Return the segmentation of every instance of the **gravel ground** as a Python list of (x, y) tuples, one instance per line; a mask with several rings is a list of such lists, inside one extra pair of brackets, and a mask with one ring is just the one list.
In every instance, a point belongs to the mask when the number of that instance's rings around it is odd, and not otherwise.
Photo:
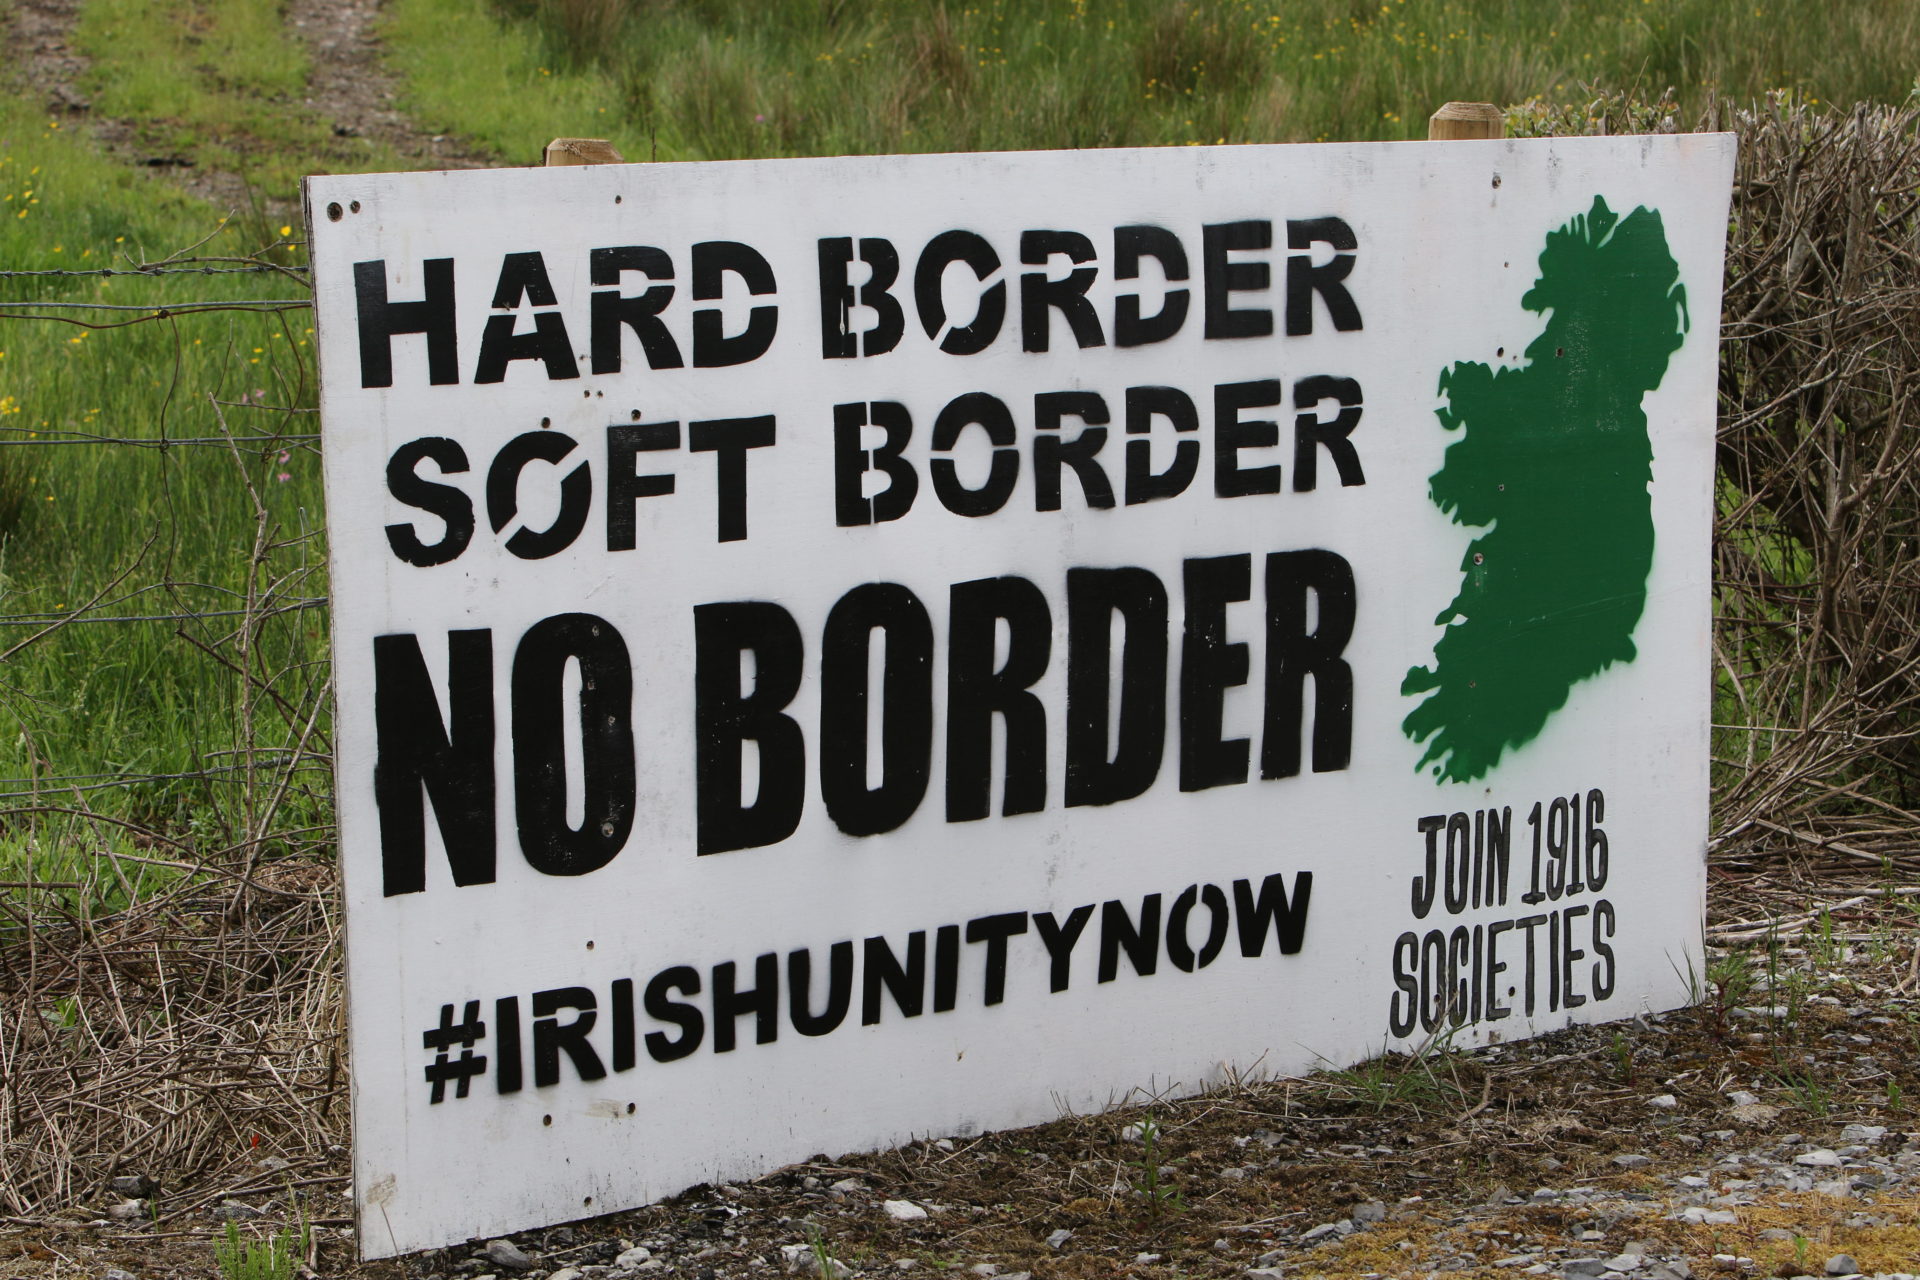
[(908, 1147), (793, 1166), (748, 1184), (701, 1187), (649, 1208), (380, 1263), (356, 1263), (341, 1169), (276, 1194), (271, 1159), (226, 1194), (199, 1188), (187, 1202), (127, 1179), (59, 1215), (0, 1223), (0, 1277), (89, 1276), (112, 1280), (215, 1276), (214, 1245), (230, 1217), (250, 1240), (303, 1213), (315, 1224), (310, 1271), (362, 1280), (571, 1280), (882, 1275), (947, 1271), (1018, 1277), (1574, 1276), (1667, 1280), (1797, 1275), (1898, 1275), (1920, 1270), (1920, 1126), (1905, 1106), (1916, 1090), (1911, 915), (1892, 903), (1855, 909), (1842, 934), (1809, 934), (1807, 945), (1726, 952), (1711, 965), (1699, 1007), (1469, 1052), (1432, 1051), (1307, 1078), (1252, 1082), (1187, 1100), (1155, 1100), (1019, 1131), (929, 1140)]

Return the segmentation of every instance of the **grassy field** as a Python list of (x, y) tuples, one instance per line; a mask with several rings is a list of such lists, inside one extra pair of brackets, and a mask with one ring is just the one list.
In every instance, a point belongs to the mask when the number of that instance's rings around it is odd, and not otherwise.
[[(226, 613), (244, 605), (257, 524), (236, 460), (250, 473), (283, 539), (312, 535), (265, 558), (271, 573), (322, 564), (320, 485), (311, 444), (254, 441), (239, 455), (225, 448), (79, 442), (95, 436), (151, 442), (219, 436), (218, 409), (239, 437), (314, 431), (306, 313), (206, 312), (153, 321), (149, 304), (207, 304), (243, 298), (302, 298), (305, 288), (282, 275), (194, 273), (149, 278), (28, 276), (0, 281), (0, 299), (60, 318), (0, 322), (0, 717), (0, 808), (92, 807), (218, 848), (235, 840), (234, 788), (184, 779), (118, 789), (117, 777), (202, 773), (234, 778), (242, 745), (281, 746), (233, 675), (178, 633), (218, 648), (233, 629), (231, 616), (115, 624), (91, 618)], [(0, 270), (88, 270), (157, 261), (204, 239), (199, 255), (239, 255), (261, 247), (262, 228), (244, 228), (142, 171), (107, 158), (80, 129), (32, 109), (16, 94), (0, 100)], [(134, 836), (109, 824), (75, 827), (57, 814), (16, 815), (0, 837), (0, 877), (79, 881), (101, 847), (134, 853)], [(291, 667), (288, 681), (323, 678), (324, 612), (313, 608), (272, 621), (253, 645), (257, 663)], [(78, 613), (76, 621), (34, 640), (50, 623)], [(131, 311), (74, 310), (74, 304), (132, 307)], [(307, 802), (301, 825), (318, 820), (319, 807)], [(319, 577), (295, 592), (325, 594)], [(139, 887), (111, 885), (110, 899)]]
[(1752, 98), (1782, 87), (1821, 101), (1902, 100), (1915, 86), (1920, 7), (1894, 0), (1835, 5), (1806, 0), (1389, 0), (1185, 0), (988, 0), (975, 4), (919, 4), (888, 0), (699, 0), (638, 4), (609, 0), (398, 0), (392, 23), (395, 62), (408, 73), (410, 109), (435, 128), (467, 130), (508, 155), (529, 155), (553, 133), (602, 128), (633, 157), (665, 160), (988, 149), (1418, 138), (1432, 109), (1448, 100), (1581, 102), (1594, 84), (1656, 96), (1671, 87), (1687, 113), (1716, 93)]
[[(408, 112), (424, 131), (459, 133), (510, 163), (525, 163), (555, 134), (604, 134), (633, 159), (1419, 137), (1432, 108), (1451, 98), (1582, 106), (1602, 87), (1674, 93), (1683, 113), (1716, 92), (1750, 98), (1778, 88), (1818, 101), (1904, 100), (1914, 88), (1920, 5), (1877, 0), (1839, 6), (1795, 0), (1615, 0), (1609, 3), (1297, 0), (1293, 3), (1027, 0), (947, 6), (884, 0), (686, 0), (633, 4), (610, 0), (391, 0), (381, 33)], [(230, 847), (268, 831), (311, 832), (327, 820), (324, 773), (312, 773), (263, 812), (248, 768), (268, 768), (298, 742), (323, 747), (326, 721), (305, 719), (324, 685), (325, 611), (324, 554), (307, 312), (218, 310), (186, 315), (68, 310), (0, 322), (0, 809), (93, 808), (203, 849)], [(214, 209), (156, 173), (108, 156), (78, 117), (50, 118), (13, 70), (0, 98), (0, 271), (88, 269), (196, 255), (300, 266), (293, 183), (302, 172), (391, 167), (391, 153), (339, 137), (303, 103), (312, 59), (271, 0), (84, 0), (76, 33), (96, 114), (129, 120), (140, 148), (243, 176), (254, 195), (241, 210)], [(0, 277), (0, 301), (150, 307), (302, 297), (294, 274)], [(0, 828), (0, 876), (73, 880), (96, 849), (146, 847), (122, 829), (39, 812)], [(99, 617), (220, 616), (137, 622), (78, 621), (15, 649), (52, 622), (89, 607)], [(142, 442), (217, 439), (229, 427), (242, 445), (55, 443), (93, 435)], [(118, 778), (195, 774), (123, 787)]]

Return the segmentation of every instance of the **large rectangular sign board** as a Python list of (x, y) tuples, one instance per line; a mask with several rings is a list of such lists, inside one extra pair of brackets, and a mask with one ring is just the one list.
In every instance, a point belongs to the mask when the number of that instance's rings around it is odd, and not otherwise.
[(1710, 527), (1718, 302), (1734, 143), (1720, 135), (924, 156), (341, 176), (308, 180), (333, 576), (339, 816), (347, 923), (357, 1202), (370, 1257), (632, 1206), (811, 1156), (1049, 1119), (1144, 1088), (1193, 1092), (1231, 1072), (1291, 1072), (1447, 1038), (1461, 1046), (1678, 1005), (1700, 963), (1708, 768)]

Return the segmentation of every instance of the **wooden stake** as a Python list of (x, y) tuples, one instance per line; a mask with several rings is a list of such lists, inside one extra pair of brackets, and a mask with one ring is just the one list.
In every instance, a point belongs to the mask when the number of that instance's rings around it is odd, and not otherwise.
[(547, 167), (616, 163), (624, 163), (621, 153), (608, 140), (587, 138), (556, 138), (545, 147), (544, 162)]
[(1429, 118), (1429, 140), (1497, 139), (1504, 136), (1504, 119), (1502, 111), (1492, 103), (1448, 102)]

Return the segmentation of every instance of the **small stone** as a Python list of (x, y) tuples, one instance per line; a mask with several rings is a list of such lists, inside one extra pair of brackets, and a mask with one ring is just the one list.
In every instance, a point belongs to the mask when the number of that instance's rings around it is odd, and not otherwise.
[(1640, 1267), (1643, 1263), (1643, 1257), (1637, 1254), (1623, 1253), (1607, 1260), (1606, 1265), (1608, 1270), (1620, 1272), (1630, 1272)]
[(1726, 1095), (1731, 1106), (1736, 1107), (1756, 1105), (1760, 1101), (1757, 1095), (1745, 1090), (1736, 1090), (1730, 1092)]
[(828, 1256), (823, 1259), (810, 1244), (789, 1244), (780, 1247), (786, 1271), (790, 1274), (814, 1276), (822, 1280), (845, 1280), (852, 1275), (852, 1268), (839, 1260)]
[(1561, 1199), (1564, 1194), (1561, 1190), (1545, 1187), (1540, 1187), (1533, 1192), (1531, 1198), (1535, 1202), (1546, 1202)]
[(1813, 1189), (1818, 1193), (1836, 1199), (1852, 1199), (1854, 1194), (1850, 1180), (1842, 1178), (1818, 1182)]
[(1635, 1153), (1616, 1155), (1611, 1162), (1624, 1169), (1633, 1169), (1646, 1167), (1652, 1163), (1651, 1158), (1647, 1155)]
[(1721, 1209), (1706, 1212), (1703, 1221), (1706, 1225), (1736, 1225), (1739, 1220), (1737, 1214), (1731, 1210)]
[(1677, 1098), (1671, 1093), (1653, 1096), (1647, 1100), (1647, 1105), (1661, 1109), (1672, 1109), (1678, 1106)]
[(1516, 1198), (1512, 1190), (1504, 1184), (1498, 1184), (1489, 1194), (1484, 1203), (1485, 1207), (1496, 1208), (1505, 1207), (1509, 1201)]
[(1843, 1163), (1840, 1157), (1830, 1149), (1821, 1148), (1795, 1156), (1793, 1162), (1798, 1165), (1814, 1167), (1838, 1167)]
[(625, 1269), (635, 1269), (652, 1259), (652, 1251), (645, 1247), (636, 1246), (625, 1250), (615, 1257), (613, 1264), (616, 1268)]
[(564, 1267), (549, 1274), (548, 1280), (582, 1280), (583, 1273), (579, 1268), (571, 1267)]
[(1277, 1266), (1286, 1258), (1286, 1251), (1281, 1249), (1275, 1249), (1262, 1254), (1255, 1259), (1256, 1267), (1272, 1268)]
[(120, 1268), (110, 1268), (102, 1275), (101, 1280), (138, 1280), (134, 1274)]
[(955, 1145), (951, 1139), (943, 1138), (935, 1141), (932, 1145), (937, 1149), (941, 1151), (950, 1153), (955, 1150)]
[(1870, 1146), (1879, 1144), (1885, 1137), (1888, 1131), (1885, 1126), (1857, 1124), (1846, 1125), (1842, 1132), (1842, 1141)]
[(484, 1248), (485, 1258), (492, 1264), (508, 1270), (517, 1271), (531, 1270), (534, 1265), (533, 1259), (511, 1241), (504, 1239), (496, 1239), (487, 1242)]
[(1131, 1142), (1144, 1142), (1146, 1131), (1145, 1125), (1138, 1123), (1130, 1123), (1121, 1129), (1119, 1135), (1122, 1141)]
[(1859, 1264), (1851, 1255), (1839, 1254), (1829, 1258), (1825, 1265), (1825, 1273), (1830, 1276), (1841, 1276), (1857, 1274), (1861, 1271)]
[(109, 1189), (125, 1198), (132, 1199), (149, 1199), (160, 1191), (160, 1184), (146, 1174), (136, 1174), (115, 1177), (110, 1180)]
[(882, 1207), (887, 1216), (896, 1221), (913, 1221), (926, 1219), (928, 1215), (927, 1211), (919, 1205), (907, 1200), (885, 1200)]
[(916, 1269), (920, 1264), (918, 1259), (911, 1257), (901, 1257), (895, 1259), (893, 1265), (896, 1270), (907, 1271)]
[(1259, 1267), (1247, 1269), (1244, 1273), (1245, 1280), (1285, 1280), (1285, 1274), (1282, 1268), (1275, 1266)]
[(1561, 1276), (1572, 1277), (1597, 1278), (1610, 1269), (1604, 1260), (1594, 1258), (1571, 1259), (1560, 1266)]
[(830, 1189), (844, 1193), (863, 1191), (867, 1185), (861, 1179), (849, 1177), (832, 1183)]
[(1355, 1205), (1349, 1217), (1356, 1225), (1383, 1222), (1387, 1215), (1387, 1208), (1383, 1202), (1371, 1201)]
[(1338, 1225), (1334, 1223), (1322, 1223), (1304, 1232), (1299, 1236), (1299, 1240), (1304, 1243), (1313, 1241), (1338, 1232)]
[(1050, 1233), (1046, 1238), (1045, 1242), (1050, 1249), (1059, 1250), (1073, 1237), (1073, 1230), (1065, 1228), (1059, 1228)]

